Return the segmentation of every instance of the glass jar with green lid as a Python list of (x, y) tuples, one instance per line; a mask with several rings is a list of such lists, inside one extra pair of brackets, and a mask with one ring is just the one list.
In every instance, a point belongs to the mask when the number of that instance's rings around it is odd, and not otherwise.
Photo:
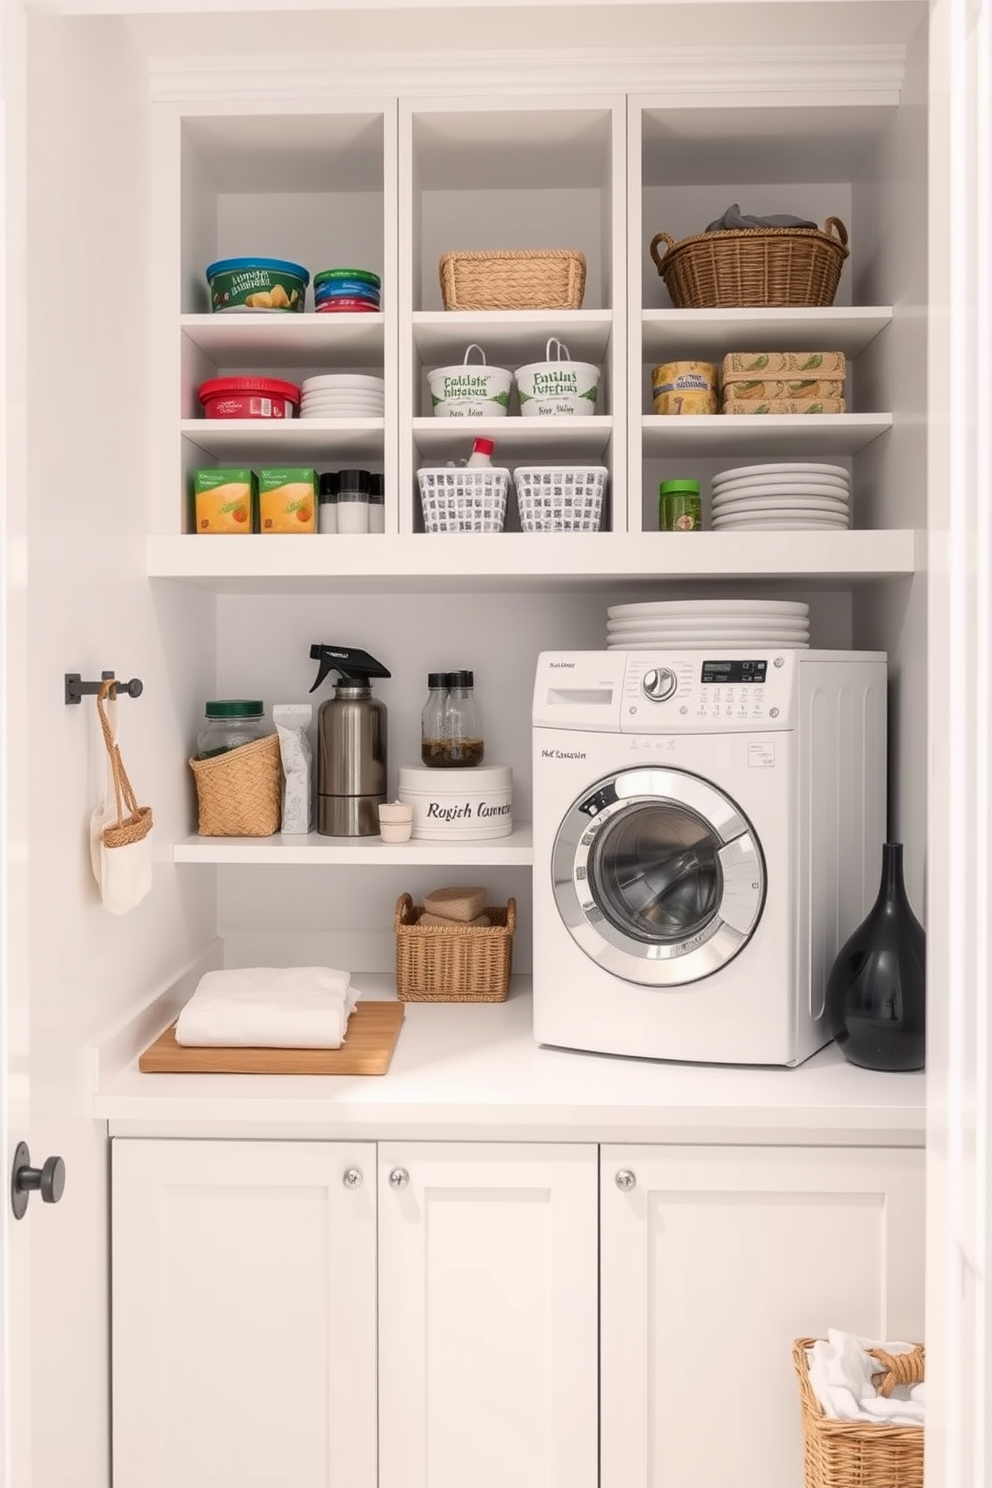
[(212, 700), (205, 703), (205, 723), (197, 737), (197, 759), (207, 759), (271, 735), (275, 731), (265, 718), (264, 703), (259, 700)]
[(698, 480), (668, 480), (659, 485), (659, 530), (674, 532), (700, 531), (701, 527), (701, 509), (700, 484)]

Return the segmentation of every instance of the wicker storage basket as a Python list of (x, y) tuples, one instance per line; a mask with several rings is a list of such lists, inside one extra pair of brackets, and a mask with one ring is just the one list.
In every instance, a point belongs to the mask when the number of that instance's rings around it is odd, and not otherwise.
[[(803, 1431), (806, 1488), (923, 1488), (924, 1430), (923, 1426), (902, 1426), (835, 1420), (825, 1415), (809, 1382), (807, 1352), (817, 1340), (800, 1337), (793, 1346), (793, 1361), (800, 1388)], [(897, 1356), (909, 1362), (908, 1380), (920, 1380), (923, 1376), (924, 1350), (919, 1344), (912, 1355)]]
[(439, 276), (443, 303), (445, 310), (558, 309), (579, 309), (583, 301), (586, 273), (585, 255), (573, 249), (534, 250), (454, 251), (443, 254), (439, 261)]
[(534, 467), (517, 467), (514, 478), (522, 532), (582, 531), (598, 531), (600, 527), (607, 470), (603, 467), (573, 467), (538, 466)]
[(515, 900), (510, 897), (505, 908), (488, 906), (485, 911), (491, 922), (489, 926), (424, 926), (418, 922), (424, 912), (422, 906), (414, 906), (410, 894), (402, 894), (396, 904), (394, 920), (396, 947), (396, 986), (400, 1001), (493, 1003), (506, 1001), (509, 991), (516, 912)]
[(195, 777), (198, 799), (198, 833), (205, 836), (267, 836), (279, 831), (281, 816), (281, 768), (278, 736), (274, 734), (204, 760), (190, 759), (189, 763)]
[[(677, 241), (664, 231), (656, 234), (650, 244), (651, 256), (676, 308), (804, 306), (830, 306), (833, 302), (843, 264), (848, 255), (846, 226), (836, 217), (829, 217), (823, 230), (808, 228), (752, 228), (707, 232)], [(665, 251), (659, 254), (657, 244), (664, 243)]]
[(472, 532), (491, 533), (502, 532), (505, 520), (509, 474), (508, 468), (492, 467), (445, 467), (422, 467), (417, 473), (426, 532)]

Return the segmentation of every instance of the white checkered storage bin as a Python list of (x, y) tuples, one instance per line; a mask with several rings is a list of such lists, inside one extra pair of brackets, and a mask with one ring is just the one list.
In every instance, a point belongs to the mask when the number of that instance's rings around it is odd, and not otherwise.
[(605, 485), (608, 472), (605, 467), (577, 467), (536, 466), (516, 468), (515, 475), (516, 494), (522, 532), (598, 531), (601, 523)]
[(426, 532), (473, 532), (490, 533), (501, 532), (504, 526), (509, 478), (509, 469), (496, 467), (469, 468), (446, 466), (419, 469), (417, 473)]

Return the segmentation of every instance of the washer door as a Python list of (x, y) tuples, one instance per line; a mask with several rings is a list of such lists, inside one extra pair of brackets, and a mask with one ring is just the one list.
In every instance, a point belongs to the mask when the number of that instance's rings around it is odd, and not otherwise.
[(750, 823), (732, 800), (710, 782), (678, 769), (636, 768), (608, 775), (572, 804), (558, 830), (552, 856), (553, 889), (561, 919), (582, 951), (606, 970), (629, 981), (657, 987), (681, 985), (711, 975), (741, 951), (760, 920), (765, 894), (765, 869), (760, 847)]

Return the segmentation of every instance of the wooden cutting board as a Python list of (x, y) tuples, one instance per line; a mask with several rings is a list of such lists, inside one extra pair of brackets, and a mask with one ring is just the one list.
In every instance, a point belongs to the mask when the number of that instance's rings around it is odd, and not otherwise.
[(388, 1069), (404, 1016), (404, 1004), (390, 1001), (359, 1001), (350, 1017), (344, 1044), (339, 1049), (291, 1049), (269, 1048), (185, 1047), (176, 1043), (174, 1022), (138, 1057), (139, 1071), (147, 1073), (211, 1073), (357, 1075), (383, 1075)]

